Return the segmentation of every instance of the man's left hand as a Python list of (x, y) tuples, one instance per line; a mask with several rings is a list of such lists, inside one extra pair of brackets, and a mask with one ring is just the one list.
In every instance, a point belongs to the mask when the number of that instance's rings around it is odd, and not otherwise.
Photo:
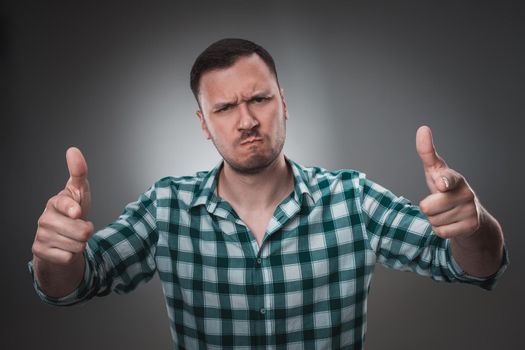
[(470, 236), (478, 230), (480, 226), (482, 208), (474, 192), (462, 175), (447, 166), (443, 158), (438, 155), (433, 143), (431, 129), (425, 125), (417, 129), (416, 140), (416, 149), (422, 161), (427, 185), (431, 193), (419, 203), (423, 213), (427, 215), (435, 233), (442, 238), (465, 238)]

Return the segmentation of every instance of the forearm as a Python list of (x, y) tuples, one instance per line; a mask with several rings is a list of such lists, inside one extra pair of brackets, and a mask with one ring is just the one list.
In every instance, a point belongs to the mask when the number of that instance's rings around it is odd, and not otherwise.
[(480, 227), (476, 232), (467, 237), (459, 237), (451, 238), (451, 242), (452, 254), (455, 260), (464, 271), (472, 276), (481, 277), (487, 277), (495, 273), (501, 265), (503, 257), (503, 244), (504, 242), (502, 229), (498, 222), (483, 208), (481, 208)]
[(51, 297), (56, 298), (64, 297), (69, 294), (77, 288), (81, 282), (83, 278), (85, 266), (84, 254), (81, 253), (75, 254), (70, 264), (65, 265), (55, 264), (39, 258), (33, 255), (33, 265), (35, 276), (40, 287), (45, 294)]

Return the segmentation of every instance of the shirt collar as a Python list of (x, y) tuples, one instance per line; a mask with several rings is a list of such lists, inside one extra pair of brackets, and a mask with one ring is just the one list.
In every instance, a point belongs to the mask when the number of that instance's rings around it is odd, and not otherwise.
[[(201, 205), (205, 205), (209, 213), (213, 213), (218, 204), (222, 199), (216, 194), (218, 177), (224, 161), (223, 160), (210, 171), (204, 174), (204, 176), (197, 190), (196, 190), (194, 198), (190, 204), (190, 209)], [(294, 191), (293, 195), (298, 204), (302, 205), (303, 194), (309, 199), (309, 204), (313, 204), (315, 201), (308, 185), (308, 177), (305, 170), (301, 165), (286, 157), (285, 159), (292, 169), (294, 180)]]
[(218, 176), (223, 164), (223, 160), (210, 171), (204, 174), (204, 176), (197, 190), (196, 190), (194, 198), (190, 204), (190, 209), (201, 205), (205, 205), (209, 212), (213, 212), (215, 209), (219, 201), (221, 200), (216, 193)]
[(301, 205), (303, 196), (304, 194), (308, 199), (310, 205), (314, 205), (315, 201), (314, 197), (310, 190), (309, 183), (309, 179), (304, 168), (299, 164), (288, 158), (286, 158), (287, 161), (291, 166), (293, 172), (294, 180), (294, 197), (300, 206)]

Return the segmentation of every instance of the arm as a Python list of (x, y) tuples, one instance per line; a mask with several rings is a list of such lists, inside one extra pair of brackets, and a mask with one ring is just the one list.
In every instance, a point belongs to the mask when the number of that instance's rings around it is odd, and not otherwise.
[(420, 202), (421, 209), (427, 216), (435, 233), (442, 238), (450, 239), (453, 258), (466, 273), (478, 277), (487, 277), (497, 272), (502, 263), (504, 240), (501, 227), (494, 217), (485, 209), (481, 205), (476, 195), (463, 176), (447, 166), (445, 162), (437, 153), (433, 144), (431, 130), (427, 127), (421, 127), (418, 131), (416, 137), (416, 145), (418, 153), (422, 160), (427, 184), (432, 193)]

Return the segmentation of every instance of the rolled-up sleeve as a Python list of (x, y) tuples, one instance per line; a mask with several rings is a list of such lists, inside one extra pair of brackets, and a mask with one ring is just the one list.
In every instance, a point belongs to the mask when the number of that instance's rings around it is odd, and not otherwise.
[(413, 271), (420, 275), (430, 277), (437, 281), (470, 283), (488, 290), (493, 288), (498, 278), (505, 270), (509, 262), (507, 248), (504, 246), (504, 255), (499, 270), (494, 274), (485, 278), (472, 276), (463, 271), (451, 254), (450, 240), (441, 238), (434, 233), (426, 215), (422, 213), (419, 207), (414, 205), (404, 197), (399, 197), (383, 187), (363, 177), (361, 179), (362, 199), (362, 206), (366, 224), (366, 228), (371, 246), (375, 252), (378, 262), (390, 268), (407, 271)]

